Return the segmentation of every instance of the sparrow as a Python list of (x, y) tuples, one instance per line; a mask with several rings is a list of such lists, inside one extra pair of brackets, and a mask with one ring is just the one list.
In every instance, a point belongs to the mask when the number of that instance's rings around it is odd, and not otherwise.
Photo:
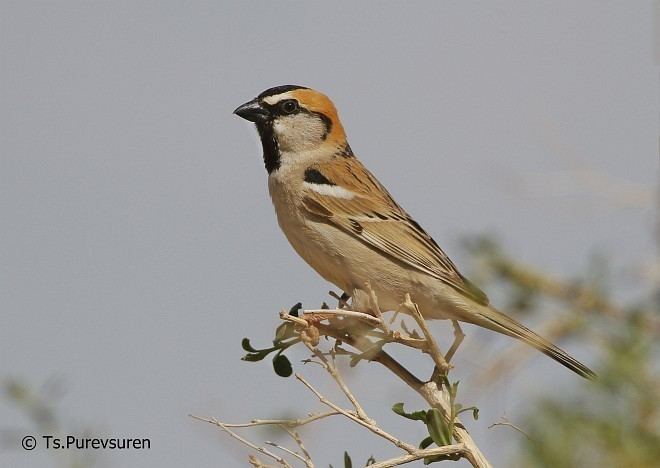
[(351, 299), (351, 308), (370, 313), (369, 298), (365, 285), (369, 282), (378, 299), (378, 306), (382, 311), (397, 310), (408, 293), (426, 319), (451, 319), (477, 325), (523, 341), (585, 378), (594, 378), (595, 374), (589, 368), (525, 326), (490, 305), (487, 296), (464, 276), (428, 233), (395, 201), (387, 190), (356, 157), (349, 145), (335, 106), (324, 94), (303, 86), (286, 85), (270, 88), (234, 110), (235, 114), (255, 124), (261, 141), (269, 191), (280, 227), (296, 252), (322, 277), (343, 290)]

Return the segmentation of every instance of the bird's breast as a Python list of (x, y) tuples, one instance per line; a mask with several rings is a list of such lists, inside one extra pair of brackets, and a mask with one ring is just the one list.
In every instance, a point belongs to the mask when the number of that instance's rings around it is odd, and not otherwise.
[(444, 285), (428, 275), (415, 271), (402, 264), (395, 263), (388, 257), (371, 248), (350, 234), (325, 221), (314, 216), (305, 210), (302, 201), (304, 194), (302, 183), (298, 186), (273, 177), (269, 179), (269, 190), (280, 227), (296, 252), (325, 279), (351, 295), (355, 289), (363, 288), (366, 280), (370, 281), (376, 292), (381, 310), (396, 310), (404, 298), (405, 293), (410, 293), (422, 309), (425, 316), (435, 315), (438, 305), (444, 305), (443, 309), (447, 308), (446, 304), (440, 304), (433, 293), (438, 288), (445, 290)]
[(294, 249), (301, 257), (325, 279), (342, 288), (348, 288), (350, 280), (345, 273), (347, 272), (345, 261), (347, 253), (344, 248), (347, 243), (338, 238), (342, 233), (329, 224), (313, 219), (303, 206), (302, 201), (302, 183), (299, 188), (292, 184), (288, 184), (271, 177), (269, 181), (269, 190), (276, 214), (279, 226)]

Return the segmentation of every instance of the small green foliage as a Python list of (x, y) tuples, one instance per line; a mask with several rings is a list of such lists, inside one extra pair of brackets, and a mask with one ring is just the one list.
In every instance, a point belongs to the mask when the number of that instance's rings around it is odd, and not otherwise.
[(420, 442), (419, 447), (421, 449), (425, 449), (429, 447), (433, 442), (433, 439), (429, 436), (428, 436)]
[[(351, 458), (347, 452), (345, 450), (344, 455), (344, 468), (352, 468), (352, 462)], [(376, 461), (372, 454), (367, 460), (365, 464), (365, 466), (369, 466), (374, 464), (377, 462)], [(333, 464), (329, 464), (329, 468), (333, 468)]]
[(244, 338), (243, 338), (241, 343), (243, 350), (254, 353), (258, 351), (252, 347), (250, 343), (250, 340), (246, 337)]
[(392, 405), (392, 411), (399, 415), (408, 419), (414, 420), (425, 421), (427, 412), (422, 410), (420, 411), (416, 411), (412, 413), (406, 413), (404, 409), (404, 402), (400, 402)]
[(289, 315), (291, 315), (297, 317), (299, 316), (299, 311), (302, 307), (302, 303), (300, 302), (299, 302), (295, 304), (295, 305), (291, 307), (289, 311)]
[(348, 453), (345, 450), (344, 455), (344, 468), (352, 468), (352, 461)]
[(426, 412), (426, 418), (425, 422), (427, 426), (430, 436), (435, 444), (440, 447), (451, 444), (452, 434), (451, 429), (442, 416), (439, 410), (435, 408), (432, 408)]
[[(458, 389), (458, 382), (451, 383), (445, 375), (442, 383), (449, 394), (451, 410), (449, 421), (445, 420), (441, 412), (436, 408), (432, 408), (428, 410), (422, 410), (409, 413), (405, 411), (403, 402), (396, 403), (392, 407), (392, 411), (401, 416), (411, 420), (421, 421), (426, 425), (429, 435), (420, 442), (419, 448), (424, 449), (434, 444), (440, 447), (451, 444), (453, 441), (454, 421), (459, 414), (463, 412), (471, 411), (474, 418), (478, 418), (478, 408), (473, 406), (464, 408), (459, 404), (455, 402)], [(428, 457), (423, 460), (425, 465), (445, 460), (457, 460), (459, 456), (453, 455), (441, 455), (443, 456)]]
[(472, 415), (474, 420), (478, 420), (479, 414), (479, 410), (480, 409), (475, 406), (468, 407), (464, 408), (463, 409), (461, 404), (456, 404), (456, 410), (457, 408), (456, 414), (457, 416), (464, 412), (472, 411)]
[(292, 375), (292, 366), (288, 358), (282, 354), (279, 353), (274, 356), (273, 361), (273, 367), (276, 374), (281, 377), (288, 377)]
[[(258, 349), (251, 345), (249, 338), (243, 338), (241, 343), (242, 349), (248, 353), (240, 359), (249, 362), (255, 362), (263, 360), (265, 357), (274, 352), (276, 353), (272, 360), (273, 368), (276, 374), (282, 377), (287, 377), (291, 376), (293, 372), (290, 360), (281, 353), (291, 346), (301, 341), (296, 335), (295, 327), (293, 323), (287, 321), (278, 326), (275, 333), (275, 337), (272, 342), (273, 346), (261, 349)], [(296, 303), (290, 310), (290, 315), (298, 316), (298, 311), (302, 308), (302, 303)]]
[(250, 353), (248, 353), (240, 359), (249, 362), (255, 362), (260, 361), (265, 358), (265, 356), (271, 351), (269, 350), (264, 350), (268, 352)]

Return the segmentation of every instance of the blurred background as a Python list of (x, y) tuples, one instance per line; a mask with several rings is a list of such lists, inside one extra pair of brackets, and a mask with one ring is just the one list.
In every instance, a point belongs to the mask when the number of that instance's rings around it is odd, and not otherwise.
[[(267, 346), (279, 321), (277, 313), (299, 301), (311, 309), (328, 300), (329, 286), (295, 255), (279, 230), (268, 196), (260, 147), (255, 130), (230, 112), (269, 86), (292, 83), (313, 87), (328, 94), (338, 107), (353, 150), (495, 304), (548, 336), (604, 377), (597, 384), (588, 384), (547, 358), (507, 338), (465, 325), (466, 339), (455, 360), (453, 378), (461, 381), (459, 401), (481, 408), (479, 421), (464, 420), (474, 439), (495, 466), (649, 466), (660, 457), (659, 375), (658, 158), (658, 6), (650, 2), (583, 1), (579, 2), (300, 2), (0, 1), (0, 379), (2, 383), (0, 465), (16, 467), (247, 466), (247, 450), (210, 425), (189, 419), (189, 413), (235, 422), (260, 417), (303, 416), (321, 406), (300, 383), (274, 375), (269, 362), (243, 363), (242, 336)], [(423, 401), (378, 366), (363, 363), (343, 372), (355, 394), (382, 427), (415, 444), (425, 436), (424, 427), (393, 414), (391, 405), (402, 400), (409, 409), (423, 409)], [(300, 431), (318, 466), (342, 466), (345, 449), (358, 467), (372, 454), (379, 460), (398, 453), (369, 433), (340, 419), (328, 419)], [(75, 452), (22, 451), (22, 436), (53, 433), (151, 438), (151, 450)], [(337, 401), (339, 396), (322, 370), (300, 364), (307, 354), (293, 348), (288, 354), (295, 368)], [(431, 323), (445, 349), (453, 336), (447, 323)], [(394, 353), (414, 371), (430, 372), (410, 354)], [(256, 441), (281, 437), (268, 431), (247, 432)]]

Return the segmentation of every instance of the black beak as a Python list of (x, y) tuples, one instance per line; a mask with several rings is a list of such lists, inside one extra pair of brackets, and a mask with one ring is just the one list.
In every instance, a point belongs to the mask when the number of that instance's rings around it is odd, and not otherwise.
[(258, 99), (254, 99), (236, 108), (233, 113), (240, 117), (252, 122), (258, 123), (263, 122), (267, 120), (271, 117), (269, 110), (265, 108), (259, 103)]

